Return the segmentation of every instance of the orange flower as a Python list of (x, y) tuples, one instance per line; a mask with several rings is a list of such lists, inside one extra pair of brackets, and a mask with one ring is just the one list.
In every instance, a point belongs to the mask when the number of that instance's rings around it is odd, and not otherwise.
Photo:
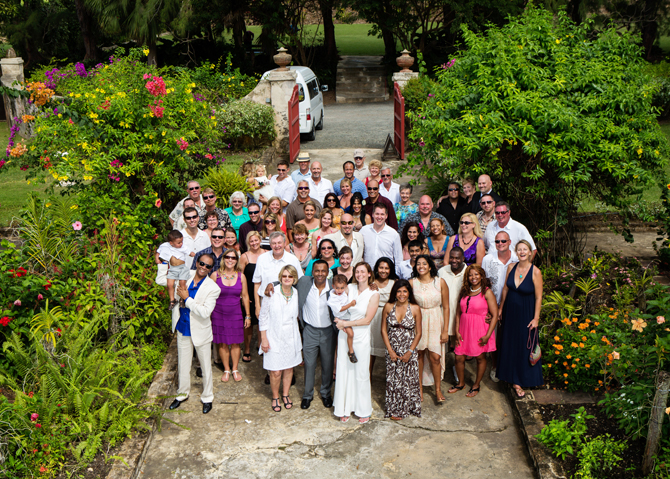
[(598, 380), (598, 382), (601, 386), (603, 384), (602, 380)]
[(555, 351), (555, 354), (558, 355), (561, 353), (559, 351)]
[(585, 319), (585, 321), (588, 325), (590, 323), (590, 319), (586, 318), (588, 319)]
[(577, 327), (581, 330), (585, 330), (584, 329), (588, 328), (588, 324), (586, 323), (582, 323)]
[(586, 346), (584, 344), (580, 342), (579, 345), (580, 348), (584, 348)]
[(571, 355), (567, 355), (566, 357), (567, 359), (571, 359), (573, 357)]
[(558, 342), (559, 340), (560, 342), (560, 340), (559, 336), (555, 336), (554, 339), (554, 340)]
[(568, 373), (564, 373), (564, 375), (563, 373), (564, 377), (568, 377)]
[(642, 332), (647, 325), (647, 324), (643, 319), (639, 318), (640, 319), (632, 320), (632, 328), (635, 332), (636, 331)]
[(595, 391), (599, 391), (599, 388), (595, 388)]
[(609, 343), (609, 342), (605, 336), (604, 335), (601, 339), (601, 341), (606, 342), (604, 343)]
[(575, 358), (575, 361), (578, 362), (580, 361), (580, 358)]
[(563, 350), (563, 346), (561, 345), (554, 345), (555, 348), (559, 350)]
[(572, 368), (576, 368), (576, 364), (572, 364), (571, 366)]
[(595, 330), (591, 330), (590, 333), (590, 334), (594, 334), (597, 332)]
[(587, 368), (590, 368), (590, 364), (585, 364), (586, 369)]
[(598, 322), (594, 322), (595, 327), (596, 326), (599, 326), (600, 323)]
[(563, 362), (563, 365), (566, 366), (569, 364), (567, 362)]
[(580, 339), (582, 339), (582, 341), (586, 341), (587, 340), (586, 336), (584, 336)]
[(573, 318), (572, 321), (572, 323), (575, 323), (579, 320), (577, 318)]
[(574, 348), (578, 347), (577, 343), (573, 342), (571, 344), (572, 349), (573, 348)]
[(568, 384), (568, 381), (564, 381), (565, 384)]
[(550, 364), (548, 364), (548, 367), (550, 368), (553, 366)]

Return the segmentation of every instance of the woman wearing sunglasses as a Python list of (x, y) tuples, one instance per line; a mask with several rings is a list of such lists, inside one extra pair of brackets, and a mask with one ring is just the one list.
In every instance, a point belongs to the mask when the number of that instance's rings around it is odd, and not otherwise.
[(269, 251), (271, 250), (269, 237), (272, 232), (278, 231), (277, 225), (278, 223), (278, 217), (273, 213), (269, 213), (265, 215), (263, 221), (263, 227), (261, 233), (262, 237), (261, 248), (265, 250)]
[(272, 213), (276, 216), (277, 220), (277, 231), (282, 230), (286, 235), (286, 224), (285, 217), (283, 211), (281, 197), (275, 196), (270, 198), (264, 211), (262, 211), (263, 214)]
[(481, 265), (484, 257), (486, 253), (482, 234), (478, 219), (475, 214), (471, 213), (462, 214), (459, 224), (458, 234), (451, 237), (447, 246), (443, 259), (444, 262), (448, 262), (451, 249), (456, 246), (461, 247), (464, 251), (464, 262), (469, 266), (473, 264)]
[[(244, 342), (244, 329), (251, 326), (250, 306), (246, 278), (238, 269), (239, 260), (237, 250), (228, 248), (223, 252), (222, 266), (215, 272), (211, 276), (221, 291), (211, 316), (213, 336), (213, 342), (217, 344), (219, 355), (223, 361), (224, 373), (220, 381), (229, 382), (231, 371), (228, 369), (232, 358), (232, 373), (233, 379), (237, 382), (242, 380), (238, 367), (241, 351), (240, 344)], [(241, 303), (244, 308), (244, 318), (242, 314)]]
[(333, 193), (328, 193), (325, 197), (323, 207), (331, 210), (333, 214), (332, 224), (334, 228), (339, 229), (340, 227), (341, 215), (345, 213), (340, 204), (339, 198)]
[(310, 262), (305, 271), (305, 276), (311, 276), (314, 262), (321, 259), (326, 261), (328, 264), (328, 278), (332, 278), (333, 274), (333, 269), (340, 265), (338, 258), (339, 257), (337, 248), (334, 242), (329, 239), (323, 239), (320, 243), (315, 258)]
[(211, 239), (212, 231), (218, 227), (218, 217), (216, 212), (210, 212), (205, 214), (205, 222), (208, 227), (204, 230)]

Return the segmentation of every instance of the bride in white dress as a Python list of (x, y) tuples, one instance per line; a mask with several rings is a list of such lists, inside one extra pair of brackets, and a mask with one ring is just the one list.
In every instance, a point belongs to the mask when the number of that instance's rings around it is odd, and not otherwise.
[[(356, 305), (349, 309), (350, 315), (350, 320), (335, 320), (337, 326), (340, 331), (338, 337), (337, 374), (337, 380), (335, 384), (334, 405), (334, 414), (341, 418), (341, 422), (347, 422), (352, 411), (358, 418), (361, 424), (368, 422), (372, 412), (371, 389), (369, 368), (371, 347), (370, 338), (370, 324), (377, 311), (379, 300), (379, 292), (370, 290), (369, 285), (375, 280), (371, 267), (366, 263), (361, 262), (356, 265), (354, 272), (354, 284), (349, 284), (349, 299), (356, 299)], [(353, 347), (359, 362), (352, 363), (348, 357), (347, 334), (342, 330), (346, 327), (352, 327), (354, 334)]]

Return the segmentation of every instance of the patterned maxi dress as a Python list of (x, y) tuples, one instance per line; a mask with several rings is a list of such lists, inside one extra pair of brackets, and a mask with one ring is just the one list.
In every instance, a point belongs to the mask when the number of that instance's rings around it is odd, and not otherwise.
[[(426, 349), (440, 355), (441, 369), (441, 377), (437, 379), (440, 382), (445, 370), (445, 346), (440, 342), (441, 334), (444, 323), (442, 304), (440, 277), (435, 277), (431, 283), (427, 284), (422, 284), (417, 277), (411, 281), (415, 298), (421, 310), (422, 316), (422, 335), (420, 340), (416, 349), (420, 352)], [(429, 386), (434, 384), (434, 380), (430, 366), (430, 360), (426, 355), (424, 362), (422, 381), (423, 386)]]
[[(418, 353), (414, 352), (406, 364), (399, 359), (395, 362), (391, 361), (387, 350), (386, 359), (387, 380), (386, 385), (386, 417), (396, 417), (405, 418), (411, 415), (421, 417), (421, 401), (419, 384)], [(408, 304), (406, 314), (399, 323), (396, 316), (396, 308), (394, 304), (392, 311), (386, 317), (387, 332), (390, 345), (399, 357), (407, 352), (415, 338), (415, 320)]]

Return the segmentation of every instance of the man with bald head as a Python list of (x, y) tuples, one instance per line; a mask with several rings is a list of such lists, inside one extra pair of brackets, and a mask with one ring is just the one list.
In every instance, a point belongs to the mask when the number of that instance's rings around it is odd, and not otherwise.
[(333, 185), (331, 181), (322, 177), (322, 165), (317, 160), (311, 163), (311, 176), (308, 180), (310, 188), (310, 197), (318, 201), (322, 206), (326, 195), (329, 193), (334, 193)]
[(316, 215), (320, 214), (322, 207), (321, 203), (317, 200), (310, 198), (310, 186), (309, 181), (303, 179), (298, 182), (296, 199), (291, 203), (289, 205), (286, 210), (286, 220), (287, 234), (289, 242), (293, 242), (293, 237), (292, 233), (295, 223), (305, 218), (304, 211), (304, 204), (310, 199), (315, 203), (316, 209)]
[(433, 211), (433, 200), (427, 195), (423, 195), (419, 201), (419, 212), (407, 215), (400, 225), (399, 231), (402, 232), (406, 224), (410, 222), (418, 222), (425, 237), (430, 236), (430, 221), (434, 218), (439, 218), (445, 226), (445, 231), (448, 236), (452, 236), (454, 232), (446, 218), (442, 215)]
[(378, 203), (384, 204), (386, 206), (387, 212), (386, 224), (398, 231), (398, 224), (393, 204), (391, 201), (380, 194), (380, 186), (378, 181), (374, 180), (370, 180), (367, 185), (367, 189), (368, 197), (365, 202), (364, 210), (369, 217), (372, 218), (373, 210), (374, 206)]
[(334, 233), (324, 236), (324, 239), (331, 239), (334, 243), (339, 251), (342, 247), (347, 246), (351, 248), (353, 253), (352, 265), (355, 265), (363, 259), (364, 247), (364, 240), (361, 233), (354, 231), (354, 220), (353, 216), (345, 212), (341, 217), (340, 226), (340, 230)]
[(496, 203), (503, 200), (498, 194), (493, 191), (493, 184), (491, 179), (489, 175), (484, 174), (479, 176), (478, 181), (478, 185), (479, 191), (474, 194), (472, 200), (470, 204), (472, 208), (472, 213), (476, 214), (477, 213), (482, 210), (480, 202), (481, 198), (485, 195), (490, 195)]

